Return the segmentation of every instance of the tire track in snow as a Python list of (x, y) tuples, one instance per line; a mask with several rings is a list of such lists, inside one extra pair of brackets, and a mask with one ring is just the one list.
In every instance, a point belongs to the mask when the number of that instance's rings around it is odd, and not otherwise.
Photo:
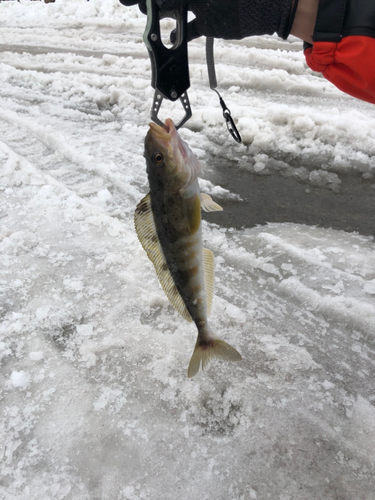
[[(92, 192), (97, 191), (98, 186), (96, 178), (102, 179), (104, 185), (112, 184), (128, 195), (132, 193), (135, 202), (140, 196), (139, 190), (122, 181), (119, 172), (111, 173), (108, 166), (102, 163), (98, 164), (95, 157), (89, 154), (84, 154), (77, 150), (62, 133), (49, 126), (41, 125), (30, 119), (9, 110), (0, 109), (0, 117), (3, 121), (3, 130), (0, 129), (2, 140), (7, 143), (9, 148), (22, 156), (26, 153), (26, 158), (38, 169), (48, 172), (51, 177), (55, 177), (62, 184), (79, 194), (81, 185), (85, 184), (85, 191)], [(9, 129), (9, 124), (15, 128)], [(8, 124), (4, 128), (4, 121)], [(88, 187), (92, 183), (92, 190)]]

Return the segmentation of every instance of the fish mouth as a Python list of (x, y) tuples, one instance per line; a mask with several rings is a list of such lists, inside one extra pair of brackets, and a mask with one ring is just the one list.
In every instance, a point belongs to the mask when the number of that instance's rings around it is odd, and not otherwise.
[(166, 119), (164, 127), (152, 122), (149, 124), (150, 128), (150, 133), (153, 138), (162, 144), (166, 146), (172, 139), (176, 132), (174, 124), (170, 118)]
[(172, 119), (168, 118), (165, 121), (164, 127), (153, 122), (149, 123), (149, 130), (146, 139), (146, 148), (150, 157), (156, 150), (161, 152), (168, 161), (172, 163), (177, 170), (182, 171), (186, 162), (188, 161), (192, 155), (189, 147), (182, 139), (179, 135)]

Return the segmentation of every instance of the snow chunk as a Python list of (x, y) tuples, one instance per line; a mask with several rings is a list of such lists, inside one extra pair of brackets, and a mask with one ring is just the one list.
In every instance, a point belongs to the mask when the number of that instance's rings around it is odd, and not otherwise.
[(63, 281), (63, 283), (67, 290), (75, 292), (79, 292), (83, 290), (84, 286), (84, 285), (82, 281), (78, 279), (69, 278), (65, 278)]
[(201, 192), (208, 194), (215, 197), (216, 196), (222, 199), (234, 199), (241, 202), (241, 198), (238, 194), (233, 193), (226, 189), (221, 187), (222, 186), (215, 185), (209, 181), (205, 179), (200, 178), (199, 183)]
[(341, 182), (337, 174), (323, 170), (313, 170), (309, 175), (309, 179), (312, 185), (322, 187), (327, 187), (338, 193)]
[(325, 380), (322, 384), (323, 388), (326, 390), (332, 389), (336, 386), (335, 385), (327, 380)]
[(42, 351), (33, 351), (35, 352), (30, 352), (29, 355), (30, 359), (34, 361), (39, 361), (44, 358), (44, 355)]
[(43, 307), (39, 307), (36, 311), (35, 314), (38, 319), (43, 319), (47, 318), (50, 308), (49, 306), (41, 306)]
[(29, 373), (21, 370), (22, 371), (12, 371), (10, 378), (13, 387), (19, 387), (25, 389), (27, 388), (31, 381), (31, 377)]
[(246, 314), (240, 308), (233, 304), (227, 304), (225, 309), (229, 317), (230, 317), (237, 320), (238, 322), (243, 323), (246, 321)]
[(370, 281), (369, 280), (366, 284), (365, 282), (364, 288), (363, 288), (366, 293), (371, 294), (375, 294), (375, 279), (374, 279)]
[(106, 202), (110, 201), (112, 199), (112, 195), (107, 188), (103, 190), (99, 191), (97, 194), (99, 200)]
[(80, 325), (77, 325), (76, 328), (78, 335), (89, 336), (93, 335), (93, 326), (89, 324), (84, 324)]

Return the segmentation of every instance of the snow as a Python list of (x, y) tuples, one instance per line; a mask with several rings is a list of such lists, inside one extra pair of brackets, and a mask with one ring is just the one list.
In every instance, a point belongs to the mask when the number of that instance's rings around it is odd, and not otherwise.
[[(179, 317), (162, 292), (153, 269), (135, 235), (133, 216), (136, 205), (148, 190), (143, 151), (153, 94), (149, 58), (141, 38), (146, 18), (135, 8), (125, 8), (115, 0), (58, 0), (51, 4), (23, 1), (1, 3), (0, 102), (0, 387), (1, 499), (91, 499), (314, 500), (375, 499), (375, 247), (373, 230), (345, 231), (337, 227), (271, 221), (265, 225), (221, 224), (235, 206), (245, 206), (246, 199), (231, 187), (230, 179), (286, 179), (303, 185), (306, 199), (323, 190), (329, 194), (331, 212), (348, 182), (356, 189), (351, 197), (358, 202), (375, 197), (375, 112), (373, 106), (345, 95), (305, 66), (300, 42), (294, 38), (284, 41), (270, 35), (231, 42), (215, 41), (215, 57), (219, 88), (245, 141), (238, 146), (227, 133), (216, 94), (209, 90), (203, 39), (190, 43), (191, 103), (194, 116), (180, 132), (203, 164), (202, 190), (226, 207), (224, 212), (205, 216), (203, 227), (205, 245), (215, 253), (216, 288), (211, 323), (216, 333), (239, 350), (244, 358), (239, 364), (215, 363), (191, 380), (185, 375), (196, 337), (196, 328)], [(178, 116), (179, 106), (163, 103), (162, 114)], [(216, 179), (224, 164), (227, 181), (222, 187)]]
[(16, 372), (18, 371), (12, 371), (10, 378), (11, 384), (15, 387), (25, 388), (29, 385), (30, 381), (30, 374), (26, 372), (22, 371)]

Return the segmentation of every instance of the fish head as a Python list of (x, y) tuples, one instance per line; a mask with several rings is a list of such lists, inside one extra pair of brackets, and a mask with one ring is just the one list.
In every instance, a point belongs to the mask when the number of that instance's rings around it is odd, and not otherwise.
[(180, 189), (185, 187), (192, 183), (198, 176), (201, 170), (199, 162), (186, 142), (179, 135), (171, 119), (166, 119), (164, 128), (154, 123), (150, 123), (150, 127), (145, 140), (145, 155), (147, 163), (149, 175), (155, 175), (161, 178), (163, 184), (171, 189)]

